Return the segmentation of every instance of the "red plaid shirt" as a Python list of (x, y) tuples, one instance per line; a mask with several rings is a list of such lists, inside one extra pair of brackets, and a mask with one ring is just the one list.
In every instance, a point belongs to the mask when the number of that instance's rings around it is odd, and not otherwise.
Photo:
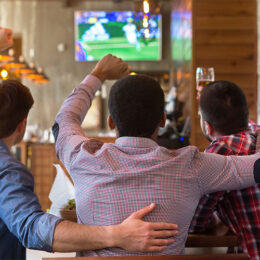
[[(216, 211), (221, 220), (238, 236), (239, 241), (239, 245), (245, 253), (248, 253), (251, 259), (260, 259), (260, 185), (256, 185), (242, 190), (235, 190), (224, 192), (219, 192), (208, 194), (201, 198), (194, 217), (191, 223), (190, 232), (202, 232), (210, 221), (214, 211)], [(256, 138), (254, 134), (256, 130), (260, 128), (254, 122), (250, 121), (248, 129), (237, 134), (228, 136), (217, 137), (206, 150), (206, 152), (227, 155), (249, 155), (255, 153)]]

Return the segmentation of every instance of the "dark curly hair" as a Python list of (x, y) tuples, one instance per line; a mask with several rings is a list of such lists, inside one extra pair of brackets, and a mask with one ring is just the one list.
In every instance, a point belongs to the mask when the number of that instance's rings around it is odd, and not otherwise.
[(118, 80), (112, 87), (110, 92), (108, 104), (111, 117), (115, 124), (119, 132), (119, 136), (146, 137), (150, 138), (163, 117), (164, 109), (164, 94), (158, 82), (148, 76), (140, 75), (130, 75)]

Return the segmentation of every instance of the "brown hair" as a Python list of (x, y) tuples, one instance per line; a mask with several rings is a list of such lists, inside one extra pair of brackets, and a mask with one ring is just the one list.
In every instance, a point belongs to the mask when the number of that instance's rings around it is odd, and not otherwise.
[(14, 80), (5, 80), (0, 83), (0, 139), (10, 136), (15, 130), (18, 125), (22, 120), (28, 116), (29, 111), (33, 105), (34, 101), (29, 89), (18, 81)]
[(216, 81), (211, 83), (204, 88), (203, 89), (200, 96), (199, 105), (200, 109), (203, 119), (212, 125), (214, 129), (223, 135), (228, 135), (235, 134), (248, 128), (248, 120), (249, 114), (247, 101), (245, 95), (241, 89), (234, 83), (229, 81)]

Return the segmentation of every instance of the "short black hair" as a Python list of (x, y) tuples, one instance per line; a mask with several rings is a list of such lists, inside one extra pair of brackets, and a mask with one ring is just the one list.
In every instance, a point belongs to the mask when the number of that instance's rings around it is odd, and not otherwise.
[(119, 80), (112, 86), (109, 97), (108, 104), (110, 115), (116, 126), (120, 136), (145, 137), (150, 138), (163, 117), (164, 111), (164, 94), (159, 83), (150, 77), (142, 75), (129, 75)]
[(248, 128), (248, 118), (249, 114), (248, 109), (248, 105), (245, 96), (243, 92), (235, 83), (227, 81), (216, 81), (206, 86), (202, 91), (200, 96), (199, 105), (200, 111), (204, 121), (206, 121), (212, 125), (214, 129), (224, 135), (228, 135), (237, 133), (244, 130)]
[(0, 139), (10, 136), (15, 130), (18, 125), (23, 119), (27, 117), (30, 110), (34, 102), (33, 98), (30, 92), (29, 88), (28, 88), (18, 81), (14, 80), (4, 80), (0, 85)]

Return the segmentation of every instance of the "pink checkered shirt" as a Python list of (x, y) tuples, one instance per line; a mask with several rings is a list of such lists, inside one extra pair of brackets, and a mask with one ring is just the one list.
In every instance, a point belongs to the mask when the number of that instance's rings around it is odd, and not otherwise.
[[(178, 223), (180, 234), (175, 237), (175, 242), (163, 251), (155, 254), (184, 254), (184, 247), (190, 223), (200, 198), (205, 194), (220, 190), (240, 189), (255, 184), (253, 173), (254, 164), (259, 155), (236, 157), (232, 156), (228, 157), (215, 154), (200, 153), (197, 148), (191, 146), (170, 152), (149, 138), (129, 137), (118, 138), (115, 143), (103, 143), (97, 140), (87, 138), (80, 126), (90, 106), (95, 93), (101, 86), (101, 82), (93, 76), (88, 76), (72, 93), (65, 101), (56, 118), (54, 134), (56, 138), (56, 145), (57, 155), (64, 164), (71, 175), (75, 185), (78, 222), (89, 225), (108, 225), (119, 224), (132, 213), (148, 205), (152, 202), (156, 202), (156, 209), (143, 219), (147, 221)], [(83, 252), (79, 255), (92, 256), (139, 255), (143, 253), (125, 251), (119, 248), (108, 248), (94, 251)]]

